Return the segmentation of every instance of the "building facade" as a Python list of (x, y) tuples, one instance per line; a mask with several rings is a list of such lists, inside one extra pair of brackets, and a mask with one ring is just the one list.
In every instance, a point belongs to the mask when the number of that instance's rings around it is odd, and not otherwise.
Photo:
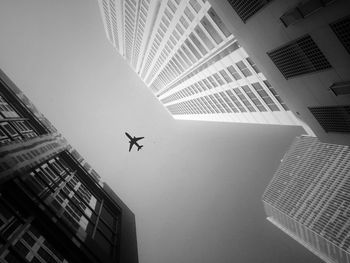
[(328, 263), (350, 263), (350, 146), (323, 143), (314, 137), (303, 136), (296, 139), (283, 158), (279, 167), (264, 193), (263, 198), (264, 207), (269, 221)]
[(350, 2), (346, 0), (310, 0), (302, 1), (298, 0), (286, 1), (281, 0), (271, 1), (212, 0), (211, 3), (228, 28), (244, 47), (272, 85), (286, 102), (292, 112), (309, 125), (321, 141), (331, 143), (350, 145), (350, 24)]
[(101, 262), (122, 262), (138, 263), (135, 221), (135, 217), (128, 207), (121, 201), (111, 189), (105, 190), (107, 186), (102, 183), (99, 176), (83, 158), (67, 142), (47, 120), (38, 112), (33, 112), (32, 107), (28, 107), (29, 100), (22, 101), (23, 94), (8, 78), (2, 71), (0, 81), (0, 144), (0, 262)]
[(177, 119), (254, 123), (288, 125), (301, 125), (310, 134), (314, 134), (303, 122), (292, 113), (251, 57), (245, 51), (208, 1), (196, 0), (170, 0), (166, 1), (152, 0), (135, 0), (131, 1), (117, 0), (98, 0), (107, 37), (114, 46), (170, 113)]

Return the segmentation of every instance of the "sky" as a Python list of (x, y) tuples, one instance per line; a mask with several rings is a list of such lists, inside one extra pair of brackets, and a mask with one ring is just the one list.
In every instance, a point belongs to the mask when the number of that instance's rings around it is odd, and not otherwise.
[[(236, 262), (245, 263), (260, 262), (264, 263), (321, 262), (319, 259), (266, 220), (261, 199), (264, 190), (278, 166), (283, 155), (295, 137), (304, 132), (300, 127), (270, 125), (238, 124), (174, 120), (107, 40), (96, 0), (0, 0), (0, 67), (10, 78), (33, 102), (115, 191), (135, 214), (136, 220), (140, 263), (217, 263)], [(139, 152), (128, 152), (128, 141), (124, 134), (125, 130), (136, 136), (145, 136), (143, 149)]]

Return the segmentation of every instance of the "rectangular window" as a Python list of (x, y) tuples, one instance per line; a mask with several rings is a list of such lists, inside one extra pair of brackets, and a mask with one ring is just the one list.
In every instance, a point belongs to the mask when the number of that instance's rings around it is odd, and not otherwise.
[(226, 112), (231, 113), (232, 113), (232, 111), (220, 96), (219, 94), (214, 94), (214, 95), (216, 99), (225, 110)]
[(185, 45), (182, 45), (182, 49), (190, 59), (192, 62), (193, 63), (195, 63), (197, 60), (196, 59), (188, 49)]
[(201, 87), (203, 90), (207, 90), (206, 86), (205, 85), (202, 81), (200, 81), (198, 82)]
[(238, 80), (242, 78), (239, 73), (235, 70), (235, 69), (232, 65), (228, 67), (227, 68), (227, 69), (235, 80)]
[(200, 11), (201, 7), (199, 3), (198, 4), (197, 0), (190, 0), (189, 2), (192, 7), (196, 12), (197, 13)]
[(287, 111), (290, 109), (287, 106), (280, 97), (279, 95), (267, 80), (265, 80), (263, 81), (266, 86), (269, 90), (274, 96), (285, 110)]
[(341, 132), (350, 133), (350, 106), (330, 106), (328, 107), (309, 107), (310, 112), (313, 114), (316, 119), (326, 132)]
[(252, 60), (251, 58), (247, 57), (246, 59), (250, 65), (254, 70), (256, 73), (260, 73), (261, 72), (257, 66)]
[(250, 89), (247, 85), (245, 85), (241, 87), (245, 92), (251, 100), (259, 110), (260, 112), (264, 112), (267, 111), (260, 101), (256, 96)]
[(205, 29), (206, 29), (209, 34), (214, 40), (217, 44), (221, 43), (223, 40), (222, 38), (210, 22), (207, 18), (207, 17), (204, 16), (201, 21), (201, 23)]
[(349, 95), (350, 93), (350, 81), (346, 82), (342, 82), (334, 83), (330, 88), (336, 96), (343, 95)]
[(177, 24), (176, 27), (176, 28), (180, 34), (181, 35), (183, 35), (184, 31), (180, 25), (181, 24)]
[(236, 63), (237, 66), (245, 77), (248, 77), (252, 75), (251, 71), (250, 71), (244, 63), (243, 61), (240, 61)]
[(186, 19), (182, 16), (180, 19), (180, 21), (184, 28), (187, 29), (189, 25)]
[(330, 64), (316, 44), (308, 34), (298, 39), (292, 41), (278, 48), (267, 53), (270, 58), (276, 66), (286, 79), (297, 76), (301, 75), (331, 68)]
[(173, 16), (170, 11), (166, 8), (165, 7), (165, 12), (164, 10), (165, 14), (169, 20), (170, 22), (172, 20)]
[(188, 7), (186, 7), (184, 11), (184, 12), (186, 16), (189, 20), (190, 21), (192, 22), (194, 18), (194, 14), (192, 13)]
[(237, 13), (244, 23), (251, 17), (266, 5), (272, 0), (228, 0), (228, 1), (232, 7), (236, 12)]
[(199, 50), (203, 56), (207, 54), (207, 52), (205, 48), (202, 44), (192, 32), (189, 36), (192, 41), (196, 46)]
[(217, 73), (214, 73), (213, 75), (216, 80), (219, 84), (220, 86), (225, 84), (223, 80), (221, 78)]
[(228, 83), (232, 82), (232, 80), (226, 72), (225, 70), (220, 70), (219, 72), (221, 75), (226, 81)]
[(246, 110), (237, 98), (233, 93), (231, 90), (227, 90), (229, 91), (226, 91), (226, 93), (234, 103), (239, 109), (242, 112), (246, 112)]
[(214, 48), (214, 44), (212, 42), (207, 36), (204, 32), (200, 27), (199, 25), (197, 26), (196, 26), (194, 30), (195, 30), (195, 31), (198, 35), (200, 39), (201, 39), (208, 49), (209, 50), (210, 50)]
[(347, 17), (342, 18), (339, 20), (330, 24), (330, 26), (333, 31), (336, 35), (339, 40), (345, 48), (350, 55), (350, 16), (345, 16)]
[(212, 85), (212, 86), (217, 87), (218, 85), (212, 76), (209, 76), (207, 79), (209, 80)]
[(253, 88), (254, 88), (259, 95), (264, 101), (267, 104), (271, 111), (279, 111), (279, 109), (270, 97), (267, 92), (263, 89), (262, 85), (259, 84), (261, 83), (256, 82), (258, 83), (252, 83)]
[(225, 36), (225, 37), (229, 37), (231, 34), (231, 33), (227, 28), (223, 22), (220, 18), (216, 13), (213, 8), (210, 8), (208, 11), (208, 13), (211, 18), (215, 23), (221, 31)]
[(192, 44), (187, 38), (185, 41), (185, 43), (194, 55), (195, 55), (198, 60), (202, 58), (200, 57), (202, 57)]
[(239, 112), (237, 108), (236, 108), (232, 102), (226, 95), (224, 92), (220, 92), (220, 94), (221, 96), (230, 108), (232, 111), (236, 113)]
[(167, 4), (174, 14), (176, 11), (176, 7), (171, 0), (168, 0)]
[(236, 88), (234, 89), (233, 89), (236, 94), (241, 100), (246, 107), (247, 107), (250, 112), (256, 112), (256, 111), (253, 106), (252, 106), (248, 100), (244, 95), (239, 89), (240, 88)]

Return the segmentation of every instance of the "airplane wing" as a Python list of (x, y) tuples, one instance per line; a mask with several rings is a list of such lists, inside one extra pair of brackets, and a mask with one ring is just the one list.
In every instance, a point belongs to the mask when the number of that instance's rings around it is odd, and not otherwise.
[(131, 143), (129, 145), (129, 153), (131, 151), (132, 147), (132, 146), (135, 144)]
[(143, 139), (145, 137), (139, 137), (134, 139), (137, 141)]

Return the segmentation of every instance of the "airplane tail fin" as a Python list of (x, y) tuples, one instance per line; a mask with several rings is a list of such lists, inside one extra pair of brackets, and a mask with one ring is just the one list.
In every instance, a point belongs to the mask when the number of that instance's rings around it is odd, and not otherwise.
[(138, 147), (138, 151), (144, 146), (142, 145)]

